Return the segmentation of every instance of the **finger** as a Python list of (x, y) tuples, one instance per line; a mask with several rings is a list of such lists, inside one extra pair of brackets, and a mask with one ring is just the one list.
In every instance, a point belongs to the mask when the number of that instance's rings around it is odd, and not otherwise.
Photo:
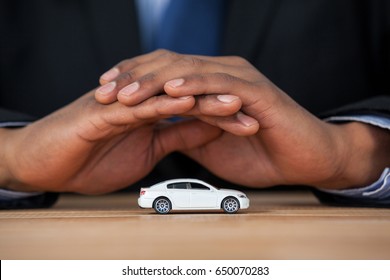
[(225, 73), (213, 73), (211, 74), (200, 74), (192, 75), (169, 81), (164, 86), (164, 91), (169, 95), (175, 97), (210, 94), (227, 95), (234, 95), (240, 98), (242, 102), (242, 108), (243, 112), (257, 119), (258, 114), (267, 111), (276, 98), (275, 95), (279, 94), (278, 89), (266, 80), (255, 84)]
[(95, 100), (101, 104), (106, 104), (104, 105), (110, 104), (116, 101), (117, 101), (116, 93), (117, 93), (116, 89), (117, 85), (115, 81), (110, 81), (112, 82), (107, 83), (95, 90), (94, 94)]
[[(111, 81), (107, 83), (102, 83), (102, 86), (96, 89), (95, 97), (98, 102), (102, 104), (110, 104), (118, 100), (117, 97), (118, 92), (130, 84), (125, 91), (134, 91), (138, 89), (139, 83), (133, 83), (142, 77), (176, 61), (180, 59), (181, 55), (171, 52), (163, 50), (159, 50), (149, 54), (123, 61), (106, 73), (105, 75), (113, 77)], [(128, 105), (135, 105), (133, 104), (125, 104)]]
[(156, 58), (164, 53), (164, 50), (157, 50), (150, 53), (142, 55), (129, 59), (124, 60), (117, 64), (109, 70), (100, 76), (100, 77), (99, 81), (101, 85), (103, 85), (114, 80), (115, 79), (121, 74), (139, 65), (152, 61)]
[(166, 95), (162, 95), (160, 96), (155, 96), (138, 105), (129, 107), (119, 103), (115, 103), (108, 106), (104, 106), (102, 115), (107, 123), (118, 126), (127, 125), (131, 127), (137, 126), (142, 124), (160, 119), (168, 118), (174, 115), (181, 115), (192, 109), (195, 103), (194, 97), (173, 98)]
[(197, 118), (208, 124), (218, 127), (223, 130), (235, 135), (240, 136), (248, 136), (253, 135), (257, 133), (259, 129), (259, 124), (257, 120), (240, 112), (239, 112), (231, 116), (222, 117), (206, 116), (199, 115)]
[(161, 119), (169, 118), (173, 115), (180, 115), (192, 109), (195, 103), (194, 97), (175, 98), (165, 95), (153, 97), (146, 101), (135, 106), (126, 106), (118, 102), (108, 105), (102, 105), (95, 101), (93, 90), (91, 92), (81, 97), (75, 105), (81, 107), (77, 114), (70, 110), (64, 109), (65, 115), (70, 114), (75, 117), (76, 123), (73, 127), (75, 129), (75, 133), (88, 142), (93, 142), (107, 137), (111, 137), (127, 131), (130, 131), (141, 126), (153, 123)]
[(257, 120), (244, 114), (239, 111), (241, 107), (241, 101), (238, 97), (231, 95), (204, 95), (204, 96), (197, 96), (195, 105), (192, 109), (185, 113), (185, 116), (194, 116), (203, 121), (233, 134), (241, 136), (248, 136), (257, 133), (259, 126)]
[(240, 99), (236, 96), (232, 95), (204, 95), (200, 96), (197, 96), (195, 106), (191, 110), (186, 113), (190, 116), (196, 116), (200, 115), (209, 116), (228, 116), (236, 114), (240, 109), (242, 104)]

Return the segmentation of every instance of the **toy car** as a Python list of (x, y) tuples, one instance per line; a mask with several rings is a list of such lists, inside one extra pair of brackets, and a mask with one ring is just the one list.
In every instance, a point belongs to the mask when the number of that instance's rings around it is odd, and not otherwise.
[(223, 209), (224, 212), (231, 214), (235, 213), (240, 209), (247, 209), (249, 206), (249, 199), (245, 194), (237, 190), (223, 189), (219, 189), (209, 184), (197, 179), (174, 179), (161, 182), (148, 188), (141, 188), (138, 203), (141, 208), (153, 208), (158, 214), (166, 214), (173, 210), (202, 210)]

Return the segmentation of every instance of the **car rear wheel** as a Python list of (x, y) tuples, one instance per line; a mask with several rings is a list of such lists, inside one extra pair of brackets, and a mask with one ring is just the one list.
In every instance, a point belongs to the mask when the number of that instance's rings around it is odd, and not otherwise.
[(164, 197), (159, 197), (161, 198), (157, 198), (154, 202), (154, 207), (153, 207), (156, 212), (160, 214), (168, 214), (171, 209), (171, 204), (170, 200)]
[(222, 208), (224, 211), (225, 212), (231, 214), (236, 213), (239, 209), (240, 207), (239, 202), (236, 198), (232, 197), (226, 197), (222, 202)]

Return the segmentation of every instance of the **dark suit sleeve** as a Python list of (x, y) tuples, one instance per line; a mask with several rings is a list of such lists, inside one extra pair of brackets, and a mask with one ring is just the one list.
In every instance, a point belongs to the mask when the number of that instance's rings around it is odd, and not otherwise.
[[(328, 112), (322, 115), (323, 118), (334, 116), (363, 115), (372, 115), (386, 118), (390, 118), (390, 96), (380, 96), (370, 99), (366, 100), (345, 106)], [(357, 207), (381, 207), (390, 208), (390, 199), (381, 200), (379, 201), (376, 199), (372, 199), (368, 197), (364, 198), (355, 198), (334, 194), (323, 192), (319, 190), (313, 190), (313, 192), (320, 201), (325, 204), (340, 206)]]
[(381, 200), (366, 198), (353, 198), (345, 196), (327, 193), (314, 189), (313, 192), (315, 196), (319, 199), (321, 203), (334, 206), (355, 207), (367, 207), (386, 208), (390, 208), (390, 199)]
[(8, 210), (13, 209), (27, 209), (46, 208), (50, 207), (55, 204), (58, 199), (59, 195), (58, 193), (44, 193), (42, 194), (25, 198), (16, 199), (8, 200), (1, 200), (0, 198), (0, 208), (1, 210), (8, 209)]
[(24, 126), (29, 123), (35, 120), (35, 118), (29, 115), (22, 113), (2, 108), (0, 108), (0, 127), (19, 127)]
[(369, 115), (382, 116), (390, 119), (390, 95), (384, 95), (375, 97), (355, 103), (351, 104), (332, 110), (320, 115), (321, 118), (325, 118), (333, 116), (337, 116), (360, 115)]

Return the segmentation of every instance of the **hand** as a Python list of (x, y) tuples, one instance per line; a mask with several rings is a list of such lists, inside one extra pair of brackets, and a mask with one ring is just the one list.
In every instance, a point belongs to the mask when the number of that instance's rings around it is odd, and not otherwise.
[[(0, 129), (1, 149), (0, 184), (13, 190), (26, 191), (48, 191), (75, 192), (93, 194), (98, 194), (117, 190), (137, 181), (150, 172), (153, 167), (160, 159), (176, 149), (189, 149), (210, 141), (221, 133), (219, 129), (196, 120), (192, 120), (172, 125), (162, 123), (158, 120), (176, 114), (183, 114), (194, 107), (194, 97), (172, 98), (166, 95), (153, 97), (138, 105), (129, 107), (116, 103), (107, 106), (96, 103), (92, 91), (69, 105), (50, 115), (26, 127), (17, 129)], [(238, 111), (241, 102), (235, 102), (231, 104), (220, 104), (228, 111)], [(217, 111), (213, 114), (218, 114), (218, 104), (214, 104)], [(203, 108), (202, 101), (199, 108)]]
[(103, 96), (97, 90), (96, 97), (101, 103), (110, 103), (116, 100), (128, 106), (136, 104), (163, 91), (173, 97), (194, 95), (206, 97), (222, 95), (237, 96), (242, 102), (241, 113), (254, 125), (253, 117), (261, 129), (254, 136), (240, 137), (232, 134), (243, 135), (240, 126), (219, 125), (218, 118), (206, 119), (209, 123), (214, 124), (228, 131), (204, 145), (190, 149), (183, 149), (183, 152), (199, 162), (215, 174), (230, 181), (249, 186), (269, 186), (281, 184), (300, 184), (328, 188), (347, 188), (366, 185), (377, 179), (388, 162), (389, 155), (389, 133), (367, 125), (355, 123), (340, 125), (332, 125), (318, 119), (296, 103), (244, 59), (235, 57), (216, 57), (186, 56), (164, 51), (159, 51), (140, 57), (122, 62), (102, 77), (102, 83), (111, 82), (112, 89)]
[[(192, 56), (181, 56), (174, 53), (163, 50), (159, 50), (149, 54), (141, 56), (121, 62), (101, 77), (100, 82), (103, 86), (97, 89), (95, 93), (96, 100), (102, 104), (110, 104), (118, 100), (123, 104), (130, 106), (137, 104), (152, 96), (163, 92), (164, 80), (164, 71), (168, 70), (167, 74), (170, 79), (172, 75), (181, 75), (186, 73), (180, 70), (188, 71), (186, 65), (198, 61), (192, 60)], [(237, 96), (221, 94), (222, 95), (210, 95), (198, 96), (195, 107), (191, 110), (185, 113), (189, 116), (195, 116), (203, 121), (231, 132), (237, 135), (252, 135), (256, 133), (259, 127), (257, 120), (238, 111), (241, 106), (241, 101)], [(147, 81), (151, 88), (144, 94), (138, 92), (139, 82), (134, 82), (140, 79)], [(158, 79), (154, 79), (154, 70), (158, 71), (159, 75)], [(178, 61), (177, 65), (171, 68), (171, 61)], [(209, 60), (220, 60), (217, 58), (206, 58)], [(135, 95), (132, 91), (138, 91)], [(142, 93), (145, 89), (140, 89)]]

